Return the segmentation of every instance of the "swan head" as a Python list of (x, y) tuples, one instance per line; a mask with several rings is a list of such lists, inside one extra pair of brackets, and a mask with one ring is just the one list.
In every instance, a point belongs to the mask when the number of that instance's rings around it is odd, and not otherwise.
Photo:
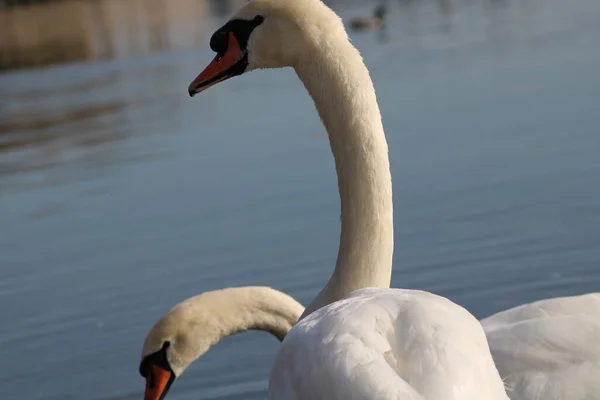
[(320, 43), (326, 41), (334, 35), (340, 35), (347, 40), (347, 36), (341, 19), (320, 0), (252, 0), (244, 5), (230, 20), (213, 34), (210, 40), (210, 47), (217, 55), (189, 86), (188, 91), (191, 97), (218, 83), (230, 78), (256, 69), (294, 67), (302, 60), (310, 61)]
[(189, 303), (183, 302), (170, 311), (155, 324), (148, 334), (144, 343), (142, 351), (142, 358), (139, 368), (140, 374), (146, 379), (145, 400), (162, 400), (165, 396), (174, 380), (197, 358), (206, 352), (211, 346), (213, 339), (217, 334), (217, 329), (211, 321), (210, 315), (203, 312), (202, 308), (193, 306)]

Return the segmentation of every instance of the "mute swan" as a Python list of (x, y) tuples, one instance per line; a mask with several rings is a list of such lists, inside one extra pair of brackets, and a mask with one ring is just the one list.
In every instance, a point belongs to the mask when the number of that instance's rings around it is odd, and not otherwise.
[(237, 287), (207, 292), (179, 303), (157, 322), (149, 332), (143, 346), (140, 374), (147, 378), (145, 400), (154, 400), (163, 399), (172, 383), (190, 363), (205, 353), (214, 345), (227, 336), (248, 330), (261, 330), (269, 332), (281, 341), (301, 315), (304, 309), (302, 305), (288, 295), (268, 287)]
[[(283, 342), (270, 378), (269, 399), (339, 399), (508, 400), (502, 382), (493, 362), (482, 327), (474, 317), (461, 307), (442, 297), (419, 291), (389, 289), (393, 249), (393, 212), (391, 179), (386, 141), (372, 81), (359, 53), (350, 42), (340, 18), (320, 0), (254, 0), (244, 5), (236, 15), (212, 36), (210, 46), (218, 54), (188, 87), (191, 96), (229, 78), (259, 68), (293, 67), (309, 93), (326, 128), (335, 160), (341, 203), (341, 236), (336, 267), (330, 280), (304, 313), (305, 318), (292, 329), (290, 339)], [(147, 377), (146, 400), (162, 399), (174, 378), (202, 352), (205, 346), (193, 346), (184, 339), (189, 335), (184, 327), (180, 340), (166, 340), (165, 332), (155, 335), (144, 349), (142, 371)]]

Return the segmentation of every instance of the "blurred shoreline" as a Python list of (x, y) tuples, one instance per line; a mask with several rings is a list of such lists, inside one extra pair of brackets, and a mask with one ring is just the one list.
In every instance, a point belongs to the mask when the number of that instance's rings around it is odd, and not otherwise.
[(244, 0), (71, 0), (18, 2), (5, 0), (0, 5), (0, 71), (89, 60), (94, 61), (136, 56), (172, 49), (191, 48), (205, 41), (205, 35), (209, 33), (211, 17), (225, 15), (241, 4)]
[[(0, 73), (14, 70), (88, 61), (92, 62), (128, 58), (135, 58), (167, 51), (192, 49), (205, 46), (212, 31), (247, 0), (0, 0)], [(578, 30), (583, 26), (595, 26), (600, 11), (594, 0), (577, 0), (576, 4), (565, 5), (558, 0), (327, 0), (327, 4), (342, 12), (342, 18), (370, 18), (375, 7), (381, 3), (389, 4), (392, 13), (387, 17), (389, 26), (397, 25), (400, 33), (392, 39), (396, 42), (405, 42), (409, 46), (448, 46), (465, 43), (466, 38), (473, 43), (497, 46), (501, 43), (525, 43), (538, 37), (547, 38), (550, 31)]]

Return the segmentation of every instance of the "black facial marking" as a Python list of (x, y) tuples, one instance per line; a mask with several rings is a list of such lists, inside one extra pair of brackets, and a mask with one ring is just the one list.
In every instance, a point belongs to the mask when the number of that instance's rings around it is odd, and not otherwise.
[(217, 53), (223, 54), (227, 50), (229, 33), (233, 33), (239, 44), (242, 51), (246, 51), (249, 37), (253, 30), (264, 21), (264, 17), (259, 15), (251, 20), (235, 19), (228, 22), (213, 34), (210, 40), (210, 48)]
[(243, 54), (242, 58), (226, 70), (193, 88), (188, 89), (190, 96), (194, 96), (201, 88), (210, 85), (215, 82), (231, 77), (243, 74), (248, 66), (248, 59), (247, 46), (250, 35), (255, 28), (264, 22), (265, 17), (259, 15), (251, 20), (235, 19), (228, 22), (214, 33), (210, 40), (210, 46), (213, 51), (216, 52), (218, 57), (222, 57), (227, 52), (229, 43), (229, 35), (233, 34)]
[(155, 365), (165, 370), (172, 372), (171, 367), (167, 359), (167, 355), (166, 350), (170, 346), (170, 342), (166, 341), (158, 352), (153, 353), (145, 357), (140, 364), (139, 371), (142, 377), (146, 378), (150, 370), (150, 365)]

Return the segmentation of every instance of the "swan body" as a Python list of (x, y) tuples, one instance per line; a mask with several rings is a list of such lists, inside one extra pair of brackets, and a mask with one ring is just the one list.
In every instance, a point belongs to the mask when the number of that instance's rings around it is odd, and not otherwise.
[(590, 293), (584, 295), (547, 299), (515, 307), (498, 313), (483, 319), (481, 323), (487, 335), (492, 355), (499, 371), (506, 384), (508, 396), (513, 400), (600, 400), (600, 293)]
[(410, 290), (369, 288), (356, 291), (345, 298), (319, 309), (302, 320), (288, 333), (278, 353), (270, 376), (269, 399), (342, 399), (365, 400), (369, 399), (388, 400), (461, 400), (465, 399), (508, 400), (502, 381), (493, 363), (482, 327), (469, 312), (445, 298), (426, 292)]
[[(336, 167), (341, 206), (341, 234), (336, 265), (328, 282), (300, 317), (301, 322), (289, 332), (292, 338), (284, 342), (271, 375), (269, 395), (270, 399), (337, 399), (508, 400), (502, 382), (494, 365), (480, 323), (462, 308), (439, 296), (415, 291), (390, 289), (393, 248), (393, 216), (392, 187), (387, 144), (372, 81), (358, 51), (350, 42), (340, 18), (320, 0), (252, 0), (211, 37), (210, 46), (218, 54), (188, 87), (191, 97), (224, 80), (255, 69), (292, 67), (308, 92), (327, 131)], [(167, 339), (169, 330), (159, 331), (144, 348), (141, 370), (147, 378), (146, 400), (162, 400), (175, 376), (227, 332), (238, 332), (253, 325), (232, 324), (230, 315), (220, 317), (229, 321), (230, 329), (220, 331), (196, 342), (190, 339), (206, 332), (189, 333), (197, 326), (192, 316), (187, 317), (180, 335), (190, 340)], [(342, 383), (353, 390), (341, 388)]]

